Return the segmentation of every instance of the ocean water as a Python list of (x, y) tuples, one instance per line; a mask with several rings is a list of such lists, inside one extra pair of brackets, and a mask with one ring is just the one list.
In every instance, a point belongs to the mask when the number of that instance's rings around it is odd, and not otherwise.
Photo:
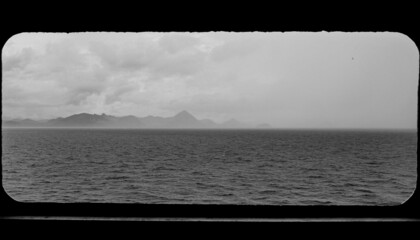
[(2, 129), (2, 163), (3, 187), (13, 199), (23, 202), (90, 202), (123, 203), (198, 204), (303, 205), (398, 205), (407, 200), (416, 188), (417, 174), (417, 131), (356, 131), (286, 130), (170, 130), (98, 129)]

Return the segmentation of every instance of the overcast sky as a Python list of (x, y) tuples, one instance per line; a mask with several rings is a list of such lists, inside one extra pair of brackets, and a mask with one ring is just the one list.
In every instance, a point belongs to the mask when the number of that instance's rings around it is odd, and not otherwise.
[(211, 32), (207, 33), (73, 33), (69, 34), (47, 33), (24, 33), (13, 36), (7, 41), (2, 50), (2, 118), (26, 118), (41, 119), (63, 117), (82, 112), (120, 116), (133, 115), (141, 117), (149, 115), (171, 116), (183, 110), (187, 110), (198, 118), (209, 118), (220, 122), (232, 118), (244, 121), (270, 124), (275, 127), (289, 128), (417, 128), (417, 102), (419, 53), (415, 43), (406, 36), (398, 33), (329, 33), (325, 32), (307, 33), (292, 32), (286, 33), (242, 33)]

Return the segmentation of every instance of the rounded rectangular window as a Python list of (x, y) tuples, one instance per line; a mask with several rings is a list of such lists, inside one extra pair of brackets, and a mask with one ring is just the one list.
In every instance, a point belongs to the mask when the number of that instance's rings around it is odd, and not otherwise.
[(2, 48), (2, 185), (13, 199), (23, 202), (85, 202), (98, 203), (280, 205), (398, 205), (408, 200), (416, 188), (417, 174), (417, 104), (419, 52), (411, 38), (399, 33), (287, 32), (203, 32), (197, 33), (181, 32), (89, 33), (23, 33), (12, 36)]

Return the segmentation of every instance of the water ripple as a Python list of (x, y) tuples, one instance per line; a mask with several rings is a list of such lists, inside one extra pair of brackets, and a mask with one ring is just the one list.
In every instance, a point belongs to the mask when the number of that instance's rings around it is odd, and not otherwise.
[(265, 204), (326, 205), (346, 204), (359, 205), (367, 204), (382, 205), (393, 205), (404, 202), (414, 191), (416, 182), (417, 146), (417, 132), (394, 132), (308, 131), (223, 131), (105, 130), (49, 129), (2, 129), (3, 186), (9, 195), (18, 201), (67, 202), (169, 203), (208, 204)]

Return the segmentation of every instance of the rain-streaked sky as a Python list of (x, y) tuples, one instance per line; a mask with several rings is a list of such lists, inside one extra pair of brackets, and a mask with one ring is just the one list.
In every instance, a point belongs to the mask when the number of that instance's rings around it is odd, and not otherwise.
[(67, 116), (83, 112), (100, 114), (104, 113), (117, 116), (132, 115), (141, 117), (149, 115), (171, 116), (183, 110), (187, 110), (199, 119), (209, 118), (219, 122), (234, 118), (246, 122), (265, 123), (282, 128), (417, 128), (417, 99), (419, 67), (419, 52), (414, 42), (404, 34), (387, 32), (379, 33), (308, 32), (264, 33), (255, 32), (237, 33), (220, 32), (186, 33), (177, 32), (165, 33), (22, 33), (11, 37), (2, 48), (2, 119), (22, 118), (43, 119)]

